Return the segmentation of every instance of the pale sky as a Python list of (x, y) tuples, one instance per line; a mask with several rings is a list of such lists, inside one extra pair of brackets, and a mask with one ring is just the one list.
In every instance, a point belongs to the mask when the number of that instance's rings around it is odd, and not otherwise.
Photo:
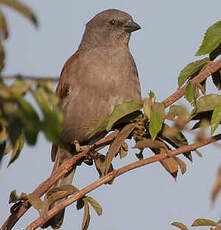
[[(181, 69), (191, 61), (195, 60), (194, 55), (198, 48), (207, 28), (217, 21), (221, 19), (220, 12), (221, 4), (219, 0), (208, 1), (192, 0), (179, 1), (175, 0), (142, 0), (138, 1), (114, 0), (104, 0), (80, 1), (68, 0), (64, 1), (54, 0), (22, 0), (32, 7), (38, 16), (39, 26), (37, 30), (26, 20), (21, 16), (11, 11), (6, 8), (10, 29), (10, 39), (6, 42), (7, 58), (7, 64), (4, 73), (9, 74), (20, 73), (41, 76), (58, 76), (65, 61), (78, 47), (86, 23), (97, 13), (105, 9), (116, 8), (130, 13), (136, 22), (141, 25), (142, 29), (132, 34), (130, 45), (131, 50), (138, 68), (142, 90), (144, 98), (151, 89), (155, 94), (160, 102), (177, 89), (177, 78)], [(193, 164), (187, 162), (187, 173), (183, 176), (179, 174), (176, 182), (158, 163), (148, 165), (130, 172), (116, 179), (112, 185), (105, 185), (88, 194), (100, 203), (103, 208), (103, 215), (99, 217), (91, 208), (91, 217), (90, 230), (159, 229), (169, 230), (178, 228), (169, 225), (172, 221), (181, 221), (189, 227), (196, 218), (210, 218), (217, 221), (220, 217), (220, 209), (221, 201), (220, 196), (214, 207), (210, 207), (210, 195), (218, 167), (221, 163), (220, 156), (220, 149), (211, 146), (200, 149), (203, 154), (203, 159), (193, 154)], [(49, 176), (53, 165), (50, 161), (50, 144), (45, 139), (41, 134), (36, 147), (25, 146), (20, 157), (14, 164), (7, 168), (9, 157), (5, 158), (0, 169), (1, 176), (0, 217), (0, 225), (9, 214), (8, 198), (10, 191), (16, 189), (18, 193), (24, 192), (30, 193), (45, 179)], [(75, 204), (67, 208), (62, 230), (80, 229), (84, 211), (76, 211)], [(98, 175), (94, 167), (84, 166), (78, 170), (74, 184), (80, 188), (98, 179)], [(38, 212), (32, 208), (23, 216), (14, 229), (19, 230), (26, 227), (38, 216)], [(136, 160), (133, 149), (125, 160), (114, 160), (114, 168), (119, 167)], [(145, 151), (145, 157), (151, 156), (151, 151)]]

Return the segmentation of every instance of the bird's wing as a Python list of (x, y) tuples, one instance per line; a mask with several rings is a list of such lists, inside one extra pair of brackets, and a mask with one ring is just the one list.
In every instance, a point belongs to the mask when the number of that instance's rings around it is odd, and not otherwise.
[(75, 61), (76, 61), (79, 55), (79, 52), (77, 51), (67, 60), (62, 70), (59, 81), (58, 85), (56, 89), (56, 94), (62, 99), (67, 96), (69, 89), (69, 66)]
[[(77, 50), (65, 63), (60, 76), (59, 81), (59, 82), (56, 89), (56, 93), (60, 98), (61, 100), (65, 98), (68, 94), (69, 90), (69, 66), (75, 61), (76, 61), (79, 55), (79, 53)], [(53, 144), (52, 146), (51, 153), (51, 157), (52, 161), (55, 161), (55, 159), (58, 148), (57, 146)]]

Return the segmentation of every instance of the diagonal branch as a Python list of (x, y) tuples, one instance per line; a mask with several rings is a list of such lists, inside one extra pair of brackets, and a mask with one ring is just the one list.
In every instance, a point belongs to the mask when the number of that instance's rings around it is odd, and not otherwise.
[[(217, 60), (219, 61), (212, 62), (212, 64), (207, 67), (204, 71), (191, 80), (191, 82), (198, 83), (202, 82), (204, 80), (210, 76), (211, 74), (215, 72), (221, 68), (221, 60)], [(172, 104), (176, 101), (180, 99), (184, 94), (187, 84), (186, 84), (171, 95), (162, 102), (165, 106), (166, 107), (170, 106)]]
[[(35, 196), (40, 197), (46, 192), (47, 192), (52, 185), (63, 176), (71, 170), (76, 163), (77, 162), (81, 159), (88, 155), (89, 152), (94, 150), (97, 151), (102, 147), (106, 146), (108, 144), (117, 136), (118, 132), (117, 129), (116, 131), (101, 139), (87, 149), (80, 153), (74, 156), (69, 160), (65, 162), (60, 166), (58, 170), (54, 172), (51, 176), (38, 186), (31, 194)], [(5, 222), (0, 229), (3, 230), (10, 230), (25, 213), (31, 206), (31, 204), (27, 201), (25, 201), (16, 211), (11, 213), (11, 214)]]
[(163, 153), (141, 160), (135, 162), (113, 171), (110, 173), (91, 184), (87, 186), (78, 192), (75, 193), (69, 198), (60, 203), (50, 210), (48, 212), (46, 215), (40, 217), (30, 224), (26, 229), (27, 230), (33, 230), (41, 226), (52, 217), (60, 211), (71, 204), (95, 189), (121, 175), (129, 171), (145, 165), (160, 161), (168, 157), (169, 156), (174, 156), (194, 150), (198, 148), (215, 142), (219, 140), (221, 140), (221, 134), (214, 136), (192, 144), (191, 145), (183, 146), (175, 150), (168, 151), (167, 153)]

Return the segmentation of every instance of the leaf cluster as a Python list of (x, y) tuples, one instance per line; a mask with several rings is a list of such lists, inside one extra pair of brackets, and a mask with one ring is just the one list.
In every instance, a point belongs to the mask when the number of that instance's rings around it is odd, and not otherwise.
[[(60, 135), (62, 118), (63, 118), (62, 114), (59, 110), (58, 105), (59, 100), (53, 91), (53, 84), (49, 81), (32, 81), (16, 80), (11, 85), (7, 84), (3, 81), (0, 81), (0, 154), (1, 158), (5, 155), (11, 152), (11, 157), (8, 165), (14, 162), (18, 157), (23, 147), (24, 140), (30, 145), (35, 145), (36, 143), (39, 132), (42, 131), (48, 140), (57, 144), (60, 144)], [(25, 95), (31, 95), (38, 107), (36, 108), (26, 99)]]

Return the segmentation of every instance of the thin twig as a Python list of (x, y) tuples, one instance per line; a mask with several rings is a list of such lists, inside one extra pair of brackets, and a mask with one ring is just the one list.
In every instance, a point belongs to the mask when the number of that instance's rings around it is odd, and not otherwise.
[(0, 79), (7, 80), (15, 80), (19, 79), (24, 80), (28, 80), (43, 81), (57, 81), (60, 79), (57, 77), (50, 77), (34, 76), (29, 76), (20, 74), (17, 74), (13, 75), (0, 75)]
[[(105, 137), (99, 140), (93, 145), (89, 147), (89, 148), (78, 154), (74, 156), (69, 160), (65, 161), (58, 169), (58, 170), (54, 172), (51, 176), (38, 186), (31, 194), (40, 197), (46, 192), (47, 192), (52, 185), (64, 175), (70, 171), (76, 163), (78, 161), (84, 157), (91, 151), (100, 149), (102, 146), (104, 147), (108, 144), (117, 136), (118, 132), (118, 130), (117, 130)], [(31, 204), (27, 201), (25, 201), (21, 206), (21, 207), (11, 214), (5, 222), (0, 229), (3, 230), (10, 230), (25, 213), (31, 206)]]
[(166, 153), (157, 154), (157, 155), (141, 160), (135, 162), (127, 165), (119, 169), (115, 170), (91, 184), (80, 190), (79, 192), (75, 193), (69, 198), (63, 201), (50, 210), (45, 215), (40, 217), (30, 224), (26, 229), (27, 230), (33, 230), (41, 226), (52, 217), (60, 211), (71, 204), (76, 201), (80, 198), (84, 196), (88, 193), (94, 190), (98, 187), (104, 184), (125, 173), (136, 168), (141, 167), (148, 164), (163, 160), (169, 156), (174, 156), (194, 150), (198, 148), (217, 141), (221, 139), (221, 134), (214, 136), (201, 141), (202, 142), (197, 142), (190, 145), (184, 146), (181, 147), (175, 150), (169, 151)]
[[(197, 76), (191, 80), (191, 82), (198, 83), (202, 82), (204, 80), (210, 76), (211, 74), (215, 72), (221, 68), (221, 60), (219, 60), (214, 62), (209, 66), (201, 73)], [(179, 99), (184, 95), (185, 89), (187, 85), (186, 83), (186, 85), (180, 88), (175, 92), (167, 98), (162, 102), (165, 106), (166, 107), (167, 107), (175, 102)]]

